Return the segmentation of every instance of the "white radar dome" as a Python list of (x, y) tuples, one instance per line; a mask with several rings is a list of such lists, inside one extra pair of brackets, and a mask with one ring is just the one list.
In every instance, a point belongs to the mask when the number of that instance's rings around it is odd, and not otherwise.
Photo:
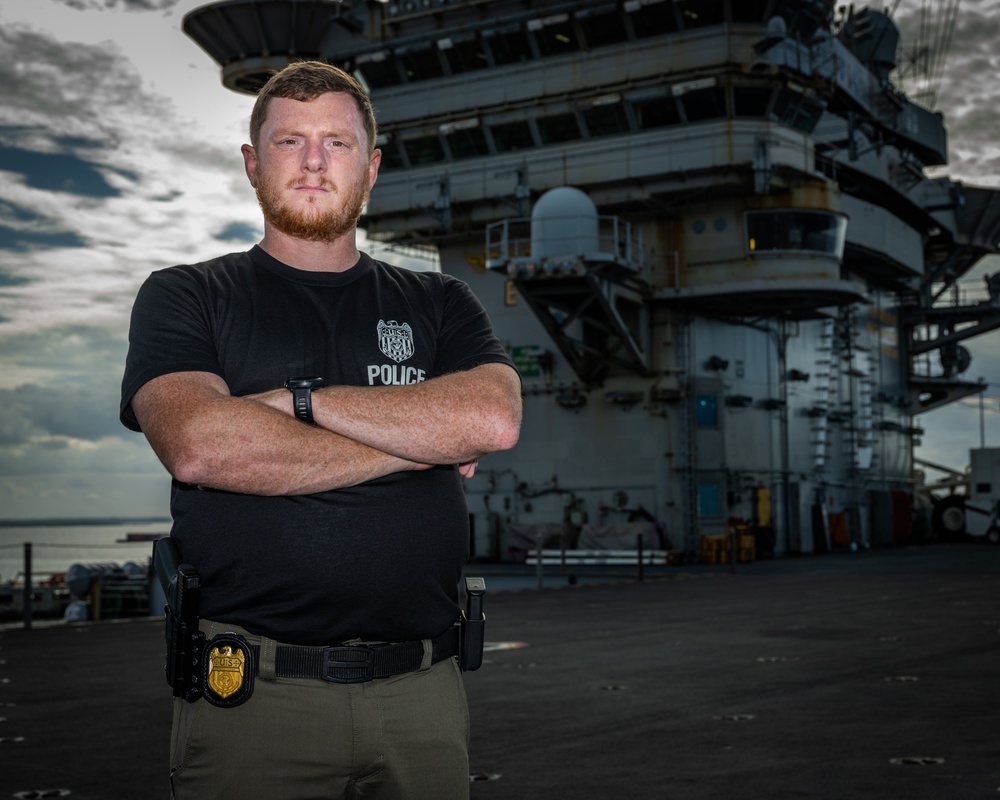
[(572, 187), (558, 187), (545, 192), (534, 205), (531, 218), (531, 252), (534, 259), (550, 257), (596, 253), (599, 249), (598, 216), (595, 204), (583, 191)]

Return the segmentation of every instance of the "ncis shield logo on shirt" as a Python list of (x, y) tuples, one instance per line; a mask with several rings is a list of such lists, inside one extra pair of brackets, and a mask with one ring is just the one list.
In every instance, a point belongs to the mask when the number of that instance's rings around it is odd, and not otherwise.
[(380, 352), (397, 363), (389, 364), (370, 364), (367, 368), (369, 385), (407, 385), (422, 382), (425, 378), (425, 370), (410, 366), (405, 366), (400, 363), (412, 357), (415, 352), (413, 330), (408, 323), (400, 323), (395, 320), (386, 321), (380, 320), (377, 326), (377, 335)]
[(387, 322), (380, 320), (377, 327), (378, 340), (381, 352), (398, 363), (411, 357), (414, 353), (414, 346), (412, 329), (408, 323), (397, 323), (394, 319)]

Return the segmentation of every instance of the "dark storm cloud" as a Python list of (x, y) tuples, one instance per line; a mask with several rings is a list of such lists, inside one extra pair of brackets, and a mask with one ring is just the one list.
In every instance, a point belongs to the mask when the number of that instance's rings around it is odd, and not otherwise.
[(0, 223), (11, 223), (15, 224), (24, 223), (29, 223), (37, 220), (38, 214), (32, 210), (11, 202), (0, 199)]
[(118, 421), (118, 399), (126, 346), (124, 329), (118, 330), (96, 326), (75, 325), (53, 328), (42, 331), (0, 337), (0, 347), (7, 355), (6, 360), (12, 369), (36, 370), (50, 372), (57, 377), (25, 383), (17, 388), (0, 390), (0, 405), (5, 411), (0, 417), (0, 445), (16, 445), (44, 437), (64, 438), (94, 441), (109, 437), (124, 437), (128, 434)]
[[(1000, 54), (996, 45), (1000, 38), (1000, 5), (990, 0), (970, 0), (959, 7), (949, 45), (941, 4), (930, 4), (928, 17), (922, 18), (922, 3), (902, 3), (893, 17), (901, 31), (900, 63), (909, 73), (903, 87), (918, 103), (930, 99), (920, 94), (920, 79), (931, 79), (934, 91), (934, 109), (944, 114), (949, 137), (950, 165), (949, 171), (962, 180), (995, 179), (1000, 170), (997, 132), (1000, 128), (1000, 109), (995, 99), (997, 77), (1000, 73)], [(918, 56), (926, 50), (929, 56), (924, 60)]]
[(168, 203), (183, 197), (183, 192), (179, 190), (173, 190), (171, 191), (159, 196), (154, 196), (150, 198), (151, 201)]
[(108, 147), (105, 142), (79, 136), (64, 136), (52, 134), (41, 127), (9, 126), (0, 125), (0, 168), (23, 176), (26, 186), (48, 191), (65, 192), (90, 197), (103, 198), (120, 196), (121, 192), (107, 181), (107, 174), (116, 174), (132, 181), (139, 180), (135, 172), (97, 160)]
[(49, 120), (49, 127), (63, 137), (74, 137), (103, 142), (105, 148), (114, 148), (119, 138), (109, 129), (96, 100), (118, 96), (121, 102), (136, 94), (139, 83), (138, 76), (127, 72), (109, 46), (99, 47), (77, 44), (70, 46), (51, 37), (17, 28), (0, 28), (0, 47), (6, 55), (0, 62), (0, 101), (7, 120), (24, 118)]
[(117, 387), (102, 385), (55, 382), (47, 385), (27, 384), (12, 390), (0, 390), (0, 399), (5, 411), (0, 427), (0, 445), (18, 444), (41, 436), (96, 441), (110, 436), (121, 437), (126, 433), (117, 418)]
[(108, 113), (109, 109), (146, 110), (150, 100), (144, 96), (140, 77), (110, 42), (101, 45), (67, 44), (48, 36), (18, 28), (0, 27), (0, 50), (6, 54), (0, 61), (0, 117), (7, 122), (5, 145), (18, 147), (37, 153), (55, 153), (68, 150), (75, 156), (89, 163), (114, 163), (111, 155), (122, 141), (117, 119)]
[(1000, 7), (994, 8), (992, 12), (984, 12), (972, 4), (963, 8), (956, 20), (954, 34), (941, 69), (941, 90), (938, 96), (942, 102), (959, 103), (971, 92), (973, 96), (984, 96), (995, 97), (998, 57), (996, 44), (1000, 37)]
[(87, 246), (87, 241), (76, 233), (71, 231), (47, 232), (17, 229), (0, 224), (0, 250), (23, 254), (28, 252), (46, 249), (61, 248), (75, 248)]
[[(19, 147), (0, 144), (0, 169), (21, 175), (27, 187), (48, 191), (69, 193), (87, 197), (102, 198), (120, 196), (120, 191), (109, 184), (100, 169), (93, 164), (75, 155), (63, 152), (38, 152)], [(0, 141), (5, 137), (0, 129)]]
[[(59, 221), (28, 208), (11, 202), (0, 200), (0, 249), (18, 253), (23, 253), (46, 248), (82, 247), (87, 245), (86, 240), (75, 232), (66, 230)], [(11, 275), (0, 272), (0, 286), (11, 286), (22, 285), (28, 281), (21, 279), (14, 279)], [(10, 280), (21, 280), (17, 283), (11, 282), (4, 283), (4, 277)]]
[(14, 355), (9, 359), (12, 363), (48, 369), (75, 376), (84, 364), (84, 375), (115, 373), (120, 377), (127, 348), (126, 330), (124, 322), (120, 328), (92, 325), (68, 325), (56, 326), (37, 332), (11, 335), (0, 341), (0, 348), (6, 349), (11, 344), (11, 351), (24, 355)]
[(213, 237), (219, 241), (252, 242), (260, 238), (261, 232), (260, 227), (242, 222), (233, 222), (226, 226)]
[(163, 120), (164, 101), (147, 92), (136, 69), (110, 41), (98, 45), (68, 44), (25, 28), (1, 26), (0, 49), (6, 55), (0, 62), (0, 171), (6, 174), (4, 199), (0, 201), (0, 251), (21, 254), (44, 250), (87, 247), (101, 237), (79, 212), (139, 191), (146, 185), (157, 185), (144, 174), (142, 182), (131, 166), (139, 150), (153, 138), (150, 134), (137, 144), (129, 139), (130, 124), (137, 120)]
[(100, 10), (123, 9), (129, 11), (161, 11), (169, 9), (177, 5), (180, 0), (60, 0), (67, 6), (79, 10)]
[(27, 278), (21, 276), (13, 275), (2, 269), (0, 269), (0, 288), (20, 286), (24, 285), (30, 282)]

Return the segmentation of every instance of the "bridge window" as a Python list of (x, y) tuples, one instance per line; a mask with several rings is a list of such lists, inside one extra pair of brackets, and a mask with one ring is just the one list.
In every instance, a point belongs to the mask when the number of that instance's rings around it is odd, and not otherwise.
[(570, 112), (536, 119), (541, 140), (543, 144), (554, 144), (582, 138), (582, 136), (575, 114)]
[(616, 97), (603, 100), (596, 100), (587, 108), (583, 109), (582, 114), (590, 136), (597, 137), (627, 132), (630, 128), (626, 110), (620, 99)]
[(790, 88), (784, 88), (778, 92), (772, 115), (779, 122), (807, 133), (812, 133), (824, 110), (824, 103), (816, 98)]
[(659, 90), (653, 94), (632, 95), (632, 106), (636, 117), (636, 121), (640, 129), (652, 129), (681, 124), (681, 118), (674, 99), (666, 90)]
[(708, 3), (703, 0), (674, 0), (674, 4), (680, 16), (685, 29), (691, 29), (724, 23), (723, 5), (722, 0), (712, 0)]
[(456, 74), (484, 69), (489, 66), (485, 50), (480, 41), (473, 35), (462, 38), (450, 38), (439, 41), (438, 46), (444, 55), (452, 74)]
[(446, 133), (446, 139), (453, 159), (472, 157), (489, 153), (489, 147), (484, 132), (478, 125), (461, 127)]
[(712, 87), (689, 91), (680, 98), (689, 122), (695, 122), (722, 117), (726, 116), (725, 90), (720, 87)]
[(579, 43), (578, 36), (568, 15), (564, 13), (545, 19), (528, 21), (528, 30), (532, 31), (541, 56), (545, 57), (558, 55), (579, 50)]
[(406, 140), (402, 143), (411, 166), (443, 161), (445, 156), (441, 141), (437, 136), (429, 136)]
[(767, 20), (769, 12), (772, 6), (772, 0), (738, 0), (731, 4), (731, 14), (733, 22), (748, 22), (761, 23)]
[(620, 43), (626, 41), (628, 36), (623, 17), (614, 4), (610, 4), (596, 9), (577, 12), (577, 19), (582, 29), (587, 47), (591, 48)]
[(527, 121), (515, 121), (517, 122), (502, 123), (491, 126), (490, 130), (493, 140), (495, 149), (499, 152), (507, 152), (531, 148), (535, 146), (531, 129)]
[(643, 38), (676, 32), (678, 28), (677, 21), (673, 11), (673, 3), (666, 0), (627, 0), (624, 5), (625, 12), (629, 12), (634, 33), (637, 38)]
[(484, 42), (488, 47), (493, 59), (494, 64), (498, 66), (526, 61), (532, 59), (533, 53), (531, 45), (526, 33), (519, 24), (512, 27), (488, 32), (484, 32)]
[(734, 112), (735, 117), (754, 117), (761, 118), (766, 116), (771, 97), (774, 93), (773, 87), (768, 87), (737, 86), (733, 88)]
[(383, 134), (379, 134), (376, 145), (382, 154), (380, 165), (380, 169), (390, 169), (405, 166), (403, 158), (400, 152), (398, 143), (393, 135)]
[(415, 82), (439, 77), (445, 74), (437, 48), (425, 47), (400, 53), (400, 59), (402, 63), (404, 72), (409, 82)]
[(398, 69), (398, 62), (389, 54), (380, 52), (373, 54), (358, 57), (356, 64), (356, 73), (360, 73), (360, 80), (371, 90), (392, 86), (401, 83), (401, 76)]
[(830, 212), (801, 210), (775, 210), (771, 211), (751, 211), (746, 213), (747, 248), (750, 253), (763, 254), (782, 252), (802, 252), (819, 253), (839, 258), (843, 258), (847, 221), (844, 216)]

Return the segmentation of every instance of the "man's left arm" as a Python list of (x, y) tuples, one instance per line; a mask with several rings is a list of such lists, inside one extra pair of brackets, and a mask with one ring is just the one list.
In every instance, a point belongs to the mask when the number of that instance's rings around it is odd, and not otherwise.
[[(446, 374), (412, 385), (367, 387), (332, 386), (312, 391), (313, 416), (317, 425), (361, 443), (401, 458), (427, 464), (448, 464), (472, 462), (483, 455), (512, 448), (518, 440), (522, 413), (520, 381), (513, 367), (502, 363), (486, 363), (464, 371)], [(255, 396), (258, 400), (289, 414), (293, 413), (290, 393), (282, 390)]]

